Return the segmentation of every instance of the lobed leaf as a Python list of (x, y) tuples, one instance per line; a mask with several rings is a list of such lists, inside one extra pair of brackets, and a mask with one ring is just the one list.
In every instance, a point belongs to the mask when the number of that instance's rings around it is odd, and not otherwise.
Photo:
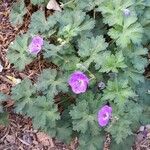
[(106, 49), (108, 45), (105, 41), (106, 40), (102, 37), (104, 36), (97, 36), (96, 38), (92, 37), (91, 38), (87, 37), (86, 37), (83, 39), (78, 40), (78, 45), (79, 49), (78, 54), (82, 57), (80, 58), (85, 58), (84, 65), (87, 67), (89, 67), (92, 62), (95, 62), (96, 64), (95, 66), (97, 70), (102, 64), (102, 62), (101, 58), (103, 57), (103, 53)]
[(66, 77), (61, 74), (58, 73), (56, 69), (45, 69), (47, 70), (43, 70), (42, 74), (39, 76), (38, 81), (36, 85), (36, 87), (38, 91), (41, 91), (45, 94), (52, 98), (60, 92), (67, 92), (68, 90), (67, 81)]
[(26, 65), (32, 62), (33, 58), (33, 57), (29, 55), (28, 50), (28, 35), (24, 34), (25, 35), (17, 36), (15, 40), (15, 41), (10, 44), (8, 48), (7, 57), (11, 64), (14, 64), (15, 68), (19, 70), (20, 71), (24, 70)]
[(94, 95), (90, 92), (89, 92), (82, 95), (78, 98), (76, 106), (75, 105), (71, 111), (70, 109), (70, 114), (72, 118), (73, 122), (72, 120), (73, 126), (73, 130), (75, 130), (82, 133), (83, 134), (87, 132), (88, 131), (92, 134), (98, 134), (100, 130), (98, 126), (97, 119), (97, 112), (100, 106), (100, 103), (98, 99), (94, 98)]
[(9, 14), (9, 19), (11, 23), (13, 26), (20, 25), (23, 23), (23, 17), (27, 12), (27, 10), (25, 6), (24, 0), (19, 0), (21, 1), (16, 1), (18, 2), (14, 3), (11, 9), (10, 16)]

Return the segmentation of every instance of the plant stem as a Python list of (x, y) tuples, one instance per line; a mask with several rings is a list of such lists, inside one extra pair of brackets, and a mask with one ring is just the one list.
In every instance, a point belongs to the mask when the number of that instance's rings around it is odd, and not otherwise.
[(94, 74), (90, 71), (87, 69), (87, 67), (82, 64), (81, 65), (85, 70), (86, 71), (88, 72), (90, 77), (91, 77), (90, 80), (95, 79), (96, 78)]
[(70, 0), (70, 1), (65, 3), (64, 5), (63, 3), (59, 6), (63, 7), (75, 1), (76, 0)]

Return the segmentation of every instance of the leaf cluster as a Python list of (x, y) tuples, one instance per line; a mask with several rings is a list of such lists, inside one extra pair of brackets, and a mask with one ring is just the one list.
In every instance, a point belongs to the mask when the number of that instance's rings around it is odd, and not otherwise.
[[(123, 140), (128, 145), (128, 149), (131, 144), (128, 140), (128, 137), (133, 138), (133, 133), (140, 125), (140, 123), (144, 124), (149, 123), (149, 114), (150, 110), (149, 99), (149, 81), (145, 80), (143, 74), (148, 63), (147, 57), (149, 42), (149, 28), (150, 20), (149, 15), (150, 5), (149, 1), (139, 0), (92, 0), (61, 0), (63, 8), (62, 12), (55, 11), (52, 15), (47, 16), (42, 9), (32, 13), (28, 31), (26, 34), (16, 37), (15, 41), (10, 45), (7, 54), (8, 60), (19, 70), (23, 70), (25, 66), (33, 61), (33, 56), (28, 54), (28, 46), (31, 38), (38, 34), (44, 38), (44, 44), (42, 48), (41, 54), (44, 59), (57, 65), (58, 69), (44, 69), (37, 78), (37, 82), (33, 84), (29, 79), (25, 79), (19, 84), (12, 88), (11, 96), (15, 101), (15, 112), (30, 116), (33, 120), (33, 125), (38, 128), (46, 132), (67, 142), (73, 137), (77, 136), (79, 139), (79, 149), (83, 150), (85, 149), (94, 150), (103, 149), (104, 131), (109, 132), (112, 136), (114, 143), (111, 149), (120, 149), (124, 147)], [(86, 93), (78, 95), (73, 95), (68, 88), (68, 81), (70, 74), (77, 70), (84, 71), (90, 80)], [(97, 113), (101, 106), (106, 105), (110, 105), (113, 110), (109, 125), (104, 129), (99, 126), (97, 120)], [(22, 23), (22, 16), (26, 14), (26, 9), (24, 3), (20, 4), (16, 3), (12, 10), (10, 19), (17, 25)], [(66, 93), (70, 95), (74, 98), (73, 104), (66, 98), (60, 95), (60, 99), (57, 99), (60, 93)], [(44, 0), (32, 0), (32, 5), (46, 4)], [(98, 88), (98, 84), (101, 80), (106, 84), (106, 88), (102, 90)], [(15, 20), (15, 16), (21, 9), (23, 9)]]

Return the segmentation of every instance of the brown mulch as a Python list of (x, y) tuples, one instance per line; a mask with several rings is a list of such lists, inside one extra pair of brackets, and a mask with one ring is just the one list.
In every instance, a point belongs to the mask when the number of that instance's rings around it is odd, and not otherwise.
[[(12, 109), (14, 102), (10, 100), (9, 99), (5, 105), (5, 106), (8, 110), (10, 123), (7, 127), (0, 126), (0, 150), (75, 150), (77, 146), (77, 139), (72, 140), (71, 144), (70, 145), (66, 145), (63, 143), (57, 140), (50, 137), (46, 134), (42, 132), (33, 129), (32, 124), (32, 120), (29, 118), (16, 114), (12, 111)], [(30, 21), (30, 13), (29, 13), (25, 16), (24, 23), (23, 25), (16, 27), (12, 27), (9, 21), (9, 17), (10, 9), (14, 1), (12, 0), (2, 0), (4, 1), (0, 1), (0, 62), (1, 62), (3, 67), (4, 67), (3, 71), (0, 74), (0, 91), (9, 94), (11, 88), (15, 84), (6, 76), (10, 76), (21, 80), (25, 78), (26, 77), (30, 78), (33, 82), (36, 81), (38, 75), (43, 69), (48, 68), (57, 68), (54, 64), (46, 62), (43, 58), (39, 55), (36, 60), (31, 63), (31, 64), (26, 66), (25, 70), (21, 72), (18, 72), (8, 61), (6, 57), (6, 53), (9, 45), (15, 38), (18, 35), (26, 32), (28, 28), (28, 25)], [(145, 143), (150, 141), (150, 132), (148, 129), (148, 135), (143, 141), (143, 139), (137, 142), (136, 145), (136, 150), (150, 150), (146, 146), (150, 143)], [(111, 139), (110, 135), (107, 134), (106, 139), (104, 145), (104, 150), (109, 150), (110, 142), (111, 144)], [(34, 8), (29, 4), (28, 3), (27, 8), (29, 12), (32, 12)], [(137, 138), (139, 138), (138, 136), (137, 134)], [(147, 149), (143, 149), (146, 147)], [(140, 146), (142, 145), (143, 147)]]
[(150, 150), (150, 123), (149, 125), (143, 126), (141, 126), (137, 135), (136, 136), (135, 149), (138, 150)]
[(10, 124), (6, 127), (0, 126), (0, 150), (70, 150), (69, 146), (67, 146), (61, 142), (60, 142), (57, 140), (51, 138), (46, 134), (44, 133), (33, 129), (32, 124), (32, 122), (30, 118), (24, 117), (20, 115), (14, 114), (12, 111), (9, 115)]

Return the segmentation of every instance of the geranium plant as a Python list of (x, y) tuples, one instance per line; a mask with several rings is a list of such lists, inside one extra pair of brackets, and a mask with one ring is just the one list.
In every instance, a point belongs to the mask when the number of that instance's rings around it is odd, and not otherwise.
[[(59, 0), (63, 11), (54, 11), (51, 15), (45, 16), (44, 10), (38, 10), (32, 14), (28, 32), (18, 36), (13, 43), (9, 47), (7, 55), (8, 60), (13, 64), (16, 69), (20, 70), (24, 70), (26, 65), (30, 64), (38, 55), (42, 55), (46, 61), (54, 63), (58, 69), (53, 69), (49, 68), (42, 71), (38, 78), (36, 83), (32, 83), (29, 79), (25, 79), (19, 84), (12, 88), (11, 93), (11, 97), (15, 102), (15, 112), (29, 116), (33, 119), (33, 123), (34, 127), (46, 132), (51, 136), (58, 138), (69, 143), (72, 138), (78, 137), (79, 141), (78, 149), (84, 150), (97, 150), (102, 149), (105, 133), (107, 132), (111, 134), (113, 140), (112, 145), (112, 149), (130, 149), (134, 135), (140, 125), (146, 122), (150, 122), (150, 118), (144, 114), (150, 114), (150, 103), (147, 104), (149, 92), (148, 94), (150, 83), (145, 89), (144, 93), (140, 93), (141, 89), (144, 89), (143, 85), (148, 82), (143, 75), (145, 67), (149, 64), (146, 55), (148, 52), (148, 48), (150, 38), (147, 32), (149, 32), (150, 20), (148, 13), (150, 13), (150, 4), (148, 0), (81, 0)], [(20, 6), (18, 1), (12, 8), (10, 18), (13, 25), (22, 24), (22, 18), (27, 11), (23, 0)], [(31, 0), (31, 4), (46, 7), (48, 2), (43, 0)], [(56, 96), (65, 93), (69, 96), (60, 96), (60, 102), (56, 103)], [(22, 10), (18, 17), (16, 15), (21, 8)], [(69, 97), (75, 100), (70, 102)], [(59, 104), (63, 109), (59, 110)]]

